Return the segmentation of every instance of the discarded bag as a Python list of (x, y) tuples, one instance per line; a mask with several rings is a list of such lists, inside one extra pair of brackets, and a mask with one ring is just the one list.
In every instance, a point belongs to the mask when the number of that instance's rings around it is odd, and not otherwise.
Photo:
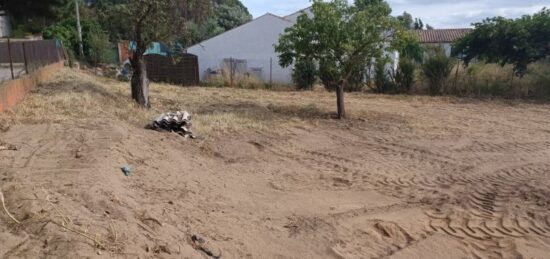
[(191, 118), (190, 114), (186, 111), (179, 111), (175, 112), (171, 112), (165, 113), (156, 118), (152, 123), (146, 127), (153, 130), (175, 132), (182, 136), (186, 138), (196, 138), (196, 137), (191, 130)]

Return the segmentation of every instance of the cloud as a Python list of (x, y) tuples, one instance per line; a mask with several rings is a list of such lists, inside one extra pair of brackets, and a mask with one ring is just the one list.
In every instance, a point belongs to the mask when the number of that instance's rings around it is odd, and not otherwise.
[[(487, 17), (502, 16), (512, 18), (520, 17), (521, 15), (530, 14), (540, 11), (544, 7), (550, 7), (548, 0), (446, 0), (387, 0), (392, 8), (395, 15), (401, 14), (405, 11), (409, 12), (415, 17), (421, 18), (425, 24), (429, 24), (437, 28), (467, 27), (472, 23), (481, 21)], [(249, 9), (255, 18), (268, 12), (283, 16), (307, 7), (311, 4), (309, 0), (241, 0)]]

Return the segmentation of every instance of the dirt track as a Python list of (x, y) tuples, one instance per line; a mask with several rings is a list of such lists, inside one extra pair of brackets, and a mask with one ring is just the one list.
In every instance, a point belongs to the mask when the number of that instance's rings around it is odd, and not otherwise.
[[(105, 119), (82, 119), (54, 124), (21, 124), (0, 135), (0, 139), (18, 146), (18, 151), (0, 151), (0, 187), (6, 197), (6, 206), (22, 224), (18, 225), (0, 210), (0, 257), (81, 257), (199, 258), (204, 257), (241, 258), (546, 258), (550, 253), (550, 106), (491, 102), (416, 101), (412, 98), (370, 97), (367, 116), (342, 122), (326, 119), (307, 120), (302, 125), (269, 131), (247, 130), (191, 142), (173, 134), (151, 132), (123, 122), (112, 123)], [(124, 176), (119, 167), (130, 164), (135, 170), (130, 177)], [(361, 96), (352, 96), (350, 103), (362, 103)]]

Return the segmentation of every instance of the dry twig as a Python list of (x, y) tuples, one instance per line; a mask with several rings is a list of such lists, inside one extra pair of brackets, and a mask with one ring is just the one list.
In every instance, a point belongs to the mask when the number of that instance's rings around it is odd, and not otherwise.
[(5, 203), (5, 201), (4, 196), (2, 191), (0, 189), (0, 200), (2, 204), (2, 206), (7, 215), (14, 221), (18, 224), (21, 224), (21, 222), (14, 217), (7, 209)]

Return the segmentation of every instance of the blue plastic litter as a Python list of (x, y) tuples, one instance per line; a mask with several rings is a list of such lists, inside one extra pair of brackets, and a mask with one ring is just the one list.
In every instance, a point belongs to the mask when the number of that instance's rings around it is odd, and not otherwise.
[(131, 168), (127, 165), (121, 168), (121, 169), (125, 176), (130, 176), (132, 172)]

